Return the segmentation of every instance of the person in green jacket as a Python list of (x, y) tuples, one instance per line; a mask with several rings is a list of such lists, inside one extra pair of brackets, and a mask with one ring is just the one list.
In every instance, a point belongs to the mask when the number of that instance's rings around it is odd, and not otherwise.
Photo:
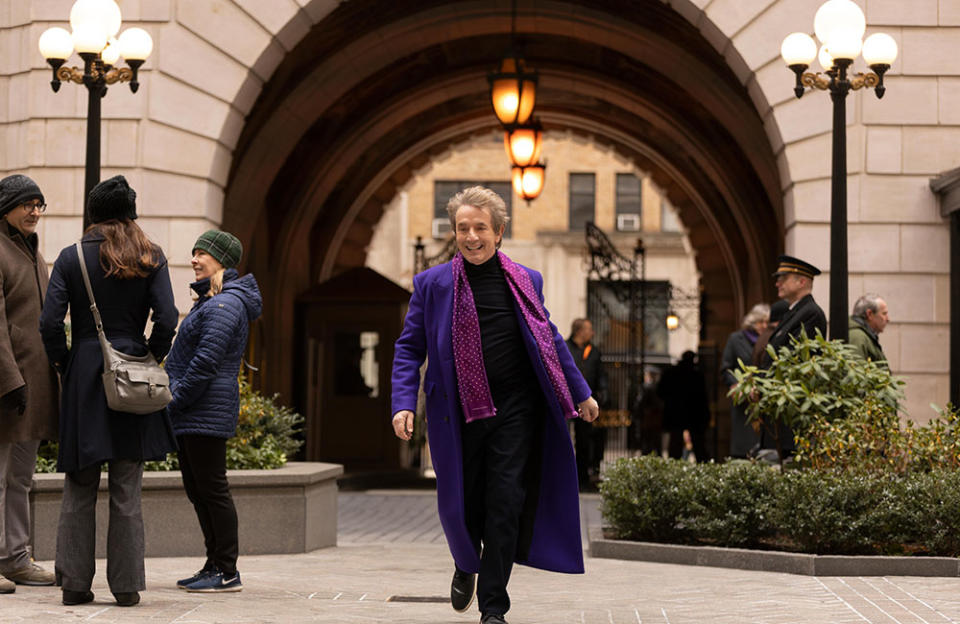
[(849, 343), (856, 348), (863, 358), (877, 362), (886, 361), (878, 336), (882, 333), (889, 321), (888, 308), (887, 304), (879, 295), (872, 293), (866, 293), (856, 301), (849, 322)]

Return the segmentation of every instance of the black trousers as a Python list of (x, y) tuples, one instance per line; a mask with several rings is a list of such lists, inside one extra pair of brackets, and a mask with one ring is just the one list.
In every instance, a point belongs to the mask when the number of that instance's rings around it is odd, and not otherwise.
[(542, 409), (540, 401), (531, 399), (529, 395), (518, 394), (505, 401), (495, 401), (499, 410), (496, 416), (465, 424), (462, 431), (466, 523), (468, 531), (480, 558), (477, 592), (479, 608), (482, 614), (505, 614), (511, 606), (506, 587), (519, 549), (521, 517), (531, 507), (527, 492), (531, 472), (528, 468), (528, 460), (536, 461), (536, 437), (540, 429)]
[(207, 559), (205, 567), (215, 566), (229, 577), (235, 573), (238, 554), (238, 519), (226, 476), (226, 439), (200, 435), (182, 435), (177, 437), (179, 448), (178, 456), (185, 491), (195, 510), (204, 538)]
[(577, 417), (574, 421), (575, 449), (578, 478), (581, 489), (592, 486), (591, 477), (598, 476), (601, 462), (604, 452), (606, 431)]

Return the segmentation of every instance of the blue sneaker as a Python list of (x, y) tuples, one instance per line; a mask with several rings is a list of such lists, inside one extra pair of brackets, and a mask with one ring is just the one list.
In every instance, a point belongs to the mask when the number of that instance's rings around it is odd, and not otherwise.
[(242, 586), (239, 571), (229, 576), (218, 570), (199, 579), (193, 583), (186, 586), (186, 591), (191, 592), (202, 592), (206, 593), (225, 592), (238, 592), (242, 590)]
[(176, 583), (177, 588), (182, 589), (186, 589), (187, 586), (196, 582), (209, 575), (214, 574), (218, 571), (216, 567), (204, 567), (190, 577), (179, 580)]

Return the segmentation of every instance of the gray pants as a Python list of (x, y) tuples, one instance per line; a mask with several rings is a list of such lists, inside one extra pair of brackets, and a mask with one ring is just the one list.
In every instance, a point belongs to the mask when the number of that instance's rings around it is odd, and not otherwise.
[[(143, 463), (129, 460), (116, 459), (108, 461), (109, 503), (109, 524), (107, 542), (107, 580), (112, 593), (142, 591), (145, 587), (144, 558), (145, 554), (144, 535), (141, 507), (141, 492)], [(85, 591), (90, 589), (95, 572), (96, 512), (97, 493), (101, 475), (99, 464), (73, 472), (68, 472), (65, 477), (63, 498), (58, 529), (56, 556), (56, 572), (64, 590)]]
[(29, 497), (40, 441), (22, 441), (24, 442), (0, 443), (0, 573), (9, 573), (31, 566), (31, 557), (29, 545), (30, 537), (30, 516)]

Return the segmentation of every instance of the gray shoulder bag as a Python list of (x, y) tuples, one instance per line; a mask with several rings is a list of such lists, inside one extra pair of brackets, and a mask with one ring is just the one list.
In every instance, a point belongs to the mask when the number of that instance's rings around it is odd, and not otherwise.
[(96, 326), (103, 355), (103, 370), (102, 379), (108, 407), (112, 410), (135, 414), (148, 414), (162, 410), (172, 400), (168, 375), (149, 351), (143, 356), (130, 355), (116, 350), (106, 338), (83, 255), (81, 243), (77, 242), (76, 247), (86, 289), (91, 304), (90, 308)]

